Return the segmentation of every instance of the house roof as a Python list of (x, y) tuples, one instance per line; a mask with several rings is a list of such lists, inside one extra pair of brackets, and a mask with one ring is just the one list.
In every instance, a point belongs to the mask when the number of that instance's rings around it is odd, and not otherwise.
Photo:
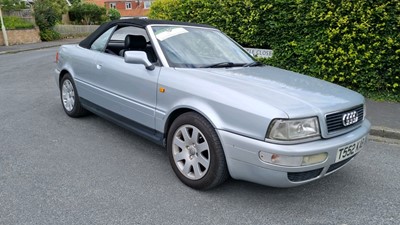
[(166, 24), (174, 25), (193, 26), (211, 28), (215, 28), (209, 25), (190, 23), (184, 22), (170, 21), (162, 20), (140, 19), (122, 19), (120, 20), (116, 20), (103, 24), (85, 39), (79, 43), (80, 46), (85, 48), (89, 48), (96, 39), (107, 30), (116, 25), (121, 26), (130, 26), (130, 25), (138, 27), (144, 28), (149, 25), (156, 24), (163, 24), (168, 25)]

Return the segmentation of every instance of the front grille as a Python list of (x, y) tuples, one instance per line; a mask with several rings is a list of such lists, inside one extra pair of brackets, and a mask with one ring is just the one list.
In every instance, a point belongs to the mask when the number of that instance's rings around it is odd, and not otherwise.
[(351, 160), (354, 156), (353, 156), (349, 158), (344, 160), (331, 165), (327, 171), (326, 173), (330, 173), (331, 172), (338, 169), (339, 168), (343, 166)]
[(299, 182), (304, 181), (318, 177), (321, 173), (323, 169), (322, 167), (321, 169), (311, 170), (312, 171), (298, 172), (288, 172), (288, 179), (293, 182)]
[[(364, 115), (364, 109), (363, 105), (361, 105), (354, 108), (344, 111), (326, 115), (326, 120), (328, 131), (328, 133), (334, 132), (342, 129), (352, 127), (362, 123), (362, 122)], [(343, 116), (344, 114), (352, 112), (352, 111), (356, 111), (358, 115), (358, 121), (355, 123), (348, 126), (345, 126), (343, 123)]]

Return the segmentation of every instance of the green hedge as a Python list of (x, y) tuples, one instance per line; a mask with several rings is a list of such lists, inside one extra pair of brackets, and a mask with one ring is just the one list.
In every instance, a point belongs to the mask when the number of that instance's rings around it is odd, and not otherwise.
[(400, 86), (400, 0), (360, 0), (356, 1), (338, 0), (297, 0), (293, 1), (281, 0), (227, 0), (223, 1), (207, 0), (158, 0), (151, 5), (150, 17), (163, 19), (203, 23), (214, 25), (226, 33), (244, 46), (251, 47), (270, 48), (274, 49), (274, 55), (271, 59), (263, 61), (268, 64), (310, 75), (348, 87), (368, 95), (379, 93), (383, 95), (389, 95), (399, 100)]
[(43, 29), (45, 30), (41, 30), (39, 35), (40, 35), (41, 40), (44, 41), (52, 41), (56, 40), (61, 39), (61, 34), (57, 32), (52, 29)]
[(87, 3), (80, 3), (72, 6), (69, 11), (69, 16), (72, 22), (76, 24), (90, 25), (93, 24), (100, 24), (106, 21), (107, 19), (107, 13), (106, 8), (95, 5), (97, 4)]
[[(3, 17), (5, 27), (8, 29), (30, 29), (34, 28), (34, 24), (26, 21), (21, 18), (14, 16), (7, 16)], [(1, 25), (0, 23), (0, 27), (1, 29)]]
[(243, 45), (254, 46), (254, 43), (249, 42), (249, 35), (244, 31), (248, 28), (244, 25), (250, 21), (246, 21), (249, 16), (249, 11), (252, 5), (251, 0), (226, 0), (222, 1), (202, 0), (160, 0), (153, 2), (150, 10), (149, 17), (152, 18), (200, 23), (212, 25), (220, 29)]

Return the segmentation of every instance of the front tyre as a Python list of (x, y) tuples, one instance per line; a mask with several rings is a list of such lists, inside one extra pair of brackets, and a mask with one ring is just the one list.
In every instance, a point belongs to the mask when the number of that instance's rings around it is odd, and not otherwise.
[(88, 114), (88, 111), (82, 107), (81, 103), (80, 105), (79, 97), (77, 92), (76, 87), (70, 74), (66, 73), (63, 77), (60, 84), (60, 95), (63, 108), (66, 114), (71, 117), (80, 117)]
[(214, 128), (205, 118), (198, 114), (193, 112), (189, 112), (181, 115), (173, 122), (168, 132), (167, 147), (170, 162), (173, 169), (178, 178), (186, 185), (193, 188), (202, 190), (209, 189), (223, 183), (228, 178), (229, 174), (227, 168), (225, 157), (221, 143)]

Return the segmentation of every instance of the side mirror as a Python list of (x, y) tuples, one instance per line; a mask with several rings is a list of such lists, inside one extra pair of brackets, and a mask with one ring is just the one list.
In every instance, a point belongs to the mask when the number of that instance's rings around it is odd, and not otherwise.
[(155, 68), (155, 66), (148, 60), (147, 55), (144, 51), (126, 51), (124, 54), (124, 59), (126, 63), (137, 64), (143, 64), (147, 70), (154, 70)]

